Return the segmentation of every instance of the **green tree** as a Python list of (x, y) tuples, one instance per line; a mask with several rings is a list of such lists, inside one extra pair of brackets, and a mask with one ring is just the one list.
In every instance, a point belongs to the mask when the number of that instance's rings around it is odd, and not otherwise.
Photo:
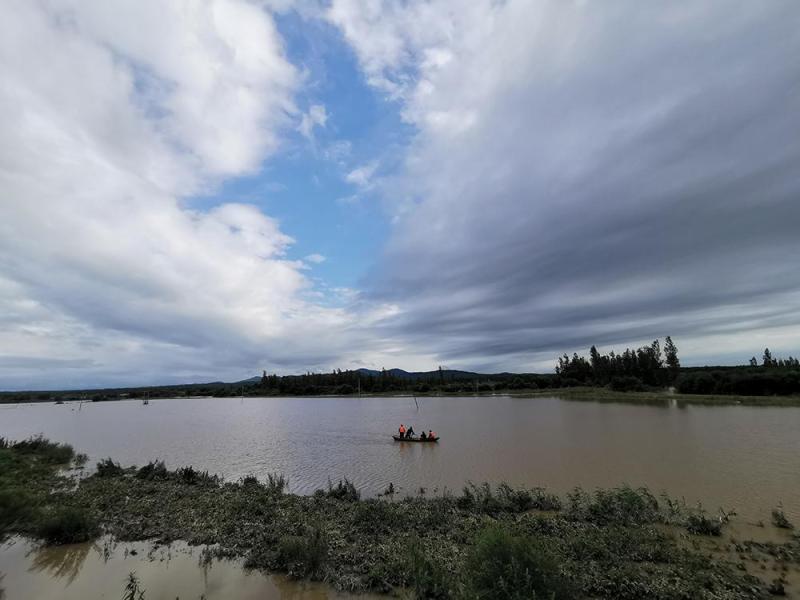
[(672, 378), (673, 379), (676, 377), (680, 368), (680, 362), (678, 356), (678, 349), (669, 335), (665, 339), (664, 352), (666, 359), (666, 364)]
[(774, 360), (769, 349), (765, 348), (763, 355), (763, 366), (768, 367), (773, 365), (774, 364)]

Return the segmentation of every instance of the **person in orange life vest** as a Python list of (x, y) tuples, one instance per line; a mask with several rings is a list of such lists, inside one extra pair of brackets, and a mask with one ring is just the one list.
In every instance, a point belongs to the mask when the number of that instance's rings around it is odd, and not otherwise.
[(399, 436), (401, 439), (405, 438), (405, 434), (406, 430), (403, 424), (401, 424), (398, 431), (399, 431)]

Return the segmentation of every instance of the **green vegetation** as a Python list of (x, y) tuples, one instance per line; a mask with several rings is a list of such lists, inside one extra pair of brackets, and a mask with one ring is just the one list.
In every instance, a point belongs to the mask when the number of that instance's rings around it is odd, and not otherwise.
[(793, 524), (788, 520), (783, 511), (781, 507), (773, 509), (771, 517), (773, 525), (778, 528), (790, 530), (794, 528)]
[[(754, 578), (723, 556), (710, 554), (691, 540), (712, 539), (725, 527), (726, 519), (715, 519), (667, 498), (657, 498), (645, 489), (576, 490), (563, 500), (543, 490), (469, 484), (460, 495), (363, 500), (352, 482), (342, 480), (307, 497), (285, 493), (286, 479), (274, 474), (264, 484), (250, 476), (233, 484), (188, 467), (171, 472), (159, 460), (138, 468), (122, 468), (109, 459), (99, 463), (105, 468), (75, 484), (50, 459), (54, 445), (3, 442), (0, 452), (0, 497), (16, 516), (4, 521), (4, 531), (39, 537), (49, 544), (88, 539), (102, 530), (121, 540), (185, 540), (193, 544), (209, 544), (207, 551), (220, 556), (244, 558), (248, 567), (287, 573), (291, 576), (324, 580), (345, 591), (406, 591), (425, 598), (596, 598), (727, 599), (766, 598), (774, 582)], [(790, 536), (784, 544), (736, 541), (738, 558), (760, 566), (765, 556), (800, 569), (800, 539)], [(126, 592), (140, 598), (139, 580), (129, 579)], [(23, 504), (9, 500), (11, 491), (22, 491), (30, 501)]]
[(476, 541), (465, 561), (465, 598), (493, 600), (528, 600), (533, 599), (562, 600), (575, 598), (576, 593), (569, 582), (560, 572), (558, 559), (540, 539), (522, 535), (516, 535), (499, 526), (490, 526), (477, 536)]

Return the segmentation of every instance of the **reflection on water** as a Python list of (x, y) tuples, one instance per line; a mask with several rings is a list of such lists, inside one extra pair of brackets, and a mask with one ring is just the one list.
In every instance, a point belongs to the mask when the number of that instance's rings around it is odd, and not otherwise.
[(301, 600), (322, 600), (351, 598), (332, 591), (322, 584), (297, 582), (278, 577), (243, 570), (237, 561), (209, 560), (201, 548), (193, 548), (181, 543), (175, 543), (165, 547), (154, 547), (144, 543), (128, 543), (114, 544), (106, 537), (99, 542), (46, 548), (18, 538), (14, 538), (0, 549), (0, 567), (7, 575), (0, 582), (5, 589), (4, 600), (54, 599), (83, 600), (121, 598), (130, 573), (135, 573), (147, 600), (198, 600), (273, 600), (278, 599)]
[(29, 554), (33, 558), (29, 570), (35, 573), (44, 573), (52, 577), (65, 579), (67, 586), (75, 580), (92, 547), (90, 543), (82, 544), (36, 548), (32, 548)]
[[(251, 473), (265, 480), (267, 473), (280, 472), (288, 477), (291, 492), (308, 493), (346, 476), (367, 496), (380, 494), (391, 482), (400, 495), (416, 493), (419, 488), (460, 490), (467, 480), (544, 486), (563, 494), (578, 485), (588, 488), (629, 484), (684, 498), (691, 504), (701, 501), (712, 511), (720, 506), (755, 519), (768, 519), (770, 511), (781, 501), (790, 520), (800, 521), (800, 407), (779, 407), (644, 405), (565, 401), (556, 398), (466, 397), (432, 397), (414, 398), (217, 398), (152, 400), (148, 406), (132, 401), (63, 405), (45, 404), (0, 406), (0, 436), (22, 438), (39, 432), (89, 453), (93, 462), (109, 455), (124, 464), (141, 464), (162, 457), (172, 469), (189, 464), (233, 480)], [(401, 444), (390, 439), (400, 423), (439, 432), (442, 438), (439, 444)]]

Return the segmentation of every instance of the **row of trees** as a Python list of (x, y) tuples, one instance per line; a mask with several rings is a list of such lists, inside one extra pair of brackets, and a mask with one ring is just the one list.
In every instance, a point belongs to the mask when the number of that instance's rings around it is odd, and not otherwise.
[[(800, 362), (798, 359), (791, 356), (785, 359), (774, 359), (769, 349), (770, 348), (765, 348), (762, 358), (761, 366), (769, 368), (784, 368), (795, 369), (800, 368)], [(749, 362), (751, 367), (755, 367), (759, 366), (759, 362), (754, 355)]]
[(610, 385), (621, 388), (645, 385), (654, 386), (663, 386), (672, 383), (676, 378), (680, 369), (678, 350), (670, 336), (665, 337), (663, 352), (659, 340), (655, 340), (648, 346), (643, 346), (637, 349), (627, 349), (618, 355), (613, 351), (607, 354), (600, 354), (595, 345), (591, 347), (588, 359), (575, 353), (571, 358), (566, 354), (559, 358), (556, 373), (561, 376), (573, 379), (583, 384)]

